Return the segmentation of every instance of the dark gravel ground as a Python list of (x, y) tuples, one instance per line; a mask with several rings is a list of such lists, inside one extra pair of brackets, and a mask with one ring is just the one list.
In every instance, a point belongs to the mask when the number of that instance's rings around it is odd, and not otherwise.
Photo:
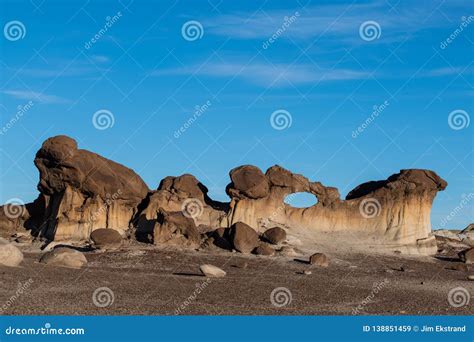
[[(113, 252), (87, 252), (88, 266), (82, 269), (72, 269), (53, 267), (38, 263), (40, 252), (26, 252), (22, 267), (16, 268), (0, 267), (0, 305), (4, 305), (4, 314), (12, 315), (173, 315), (180, 308), (179, 314), (220, 315), (351, 315), (359, 305), (359, 314), (406, 315), (473, 315), (473, 300), (459, 308), (451, 306), (448, 301), (448, 293), (452, 288), (462, 287), (474, 295), (474, 281), (467, 281), (467, 272), (446, 269), (458, 262), (425, 257), (412, 258), (396, 255), (329, 254), (331, 261), (329, 268), (317, 268), (290, 258), (245, 256), (228, 252), (202, 252), (153, 249), (136, 246)], [(210, 263), (225, 269), (227, 277), (207, 281), (205, 277), (199, 275), (199, 264)], [(94, 304), (93, 293), (99, 287), (108, 287), (113, 293), (114, 300), (109, 306), (99, 307)], [(291, 294), (291, 301), (283, 306), (277, 307), (271, 303), (271, 292), (278, 287), (285, 287)], [(30, 283), (18, 297), (16, 293), (20, 282), (24, 284), (30, 279)], [(249, 265), (245, 268), (234, 267), (245, 262)], [(298, 274), (305, 270), (312, 270), (310, 275)], [(285, 301), (284, 294), (278, 298)]]

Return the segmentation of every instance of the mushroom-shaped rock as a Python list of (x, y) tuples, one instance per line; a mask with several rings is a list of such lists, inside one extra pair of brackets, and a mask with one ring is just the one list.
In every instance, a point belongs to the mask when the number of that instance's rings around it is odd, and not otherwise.
[(38, 218), (37, 227), (30, 227), (33, 231), (52, 240), (87, 240), (92, 230), (99, 228), (111, 228), (125, 232), (128, 228), (138, 205), (146, 196), (149, 190), (141, 178), (132, 170), (122, 165), (87, 150), (78, 149), (76, 141), (66, 136), (56, 136), (46, 140), (38, 151), (34, 162), (40, 173), (40, 180), (37, 188), (41, 192), (39, 204), (43, 204)]

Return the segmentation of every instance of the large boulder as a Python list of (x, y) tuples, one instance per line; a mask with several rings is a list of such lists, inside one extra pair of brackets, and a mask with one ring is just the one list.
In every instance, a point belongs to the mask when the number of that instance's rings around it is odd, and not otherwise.
[(23, 259), (23, 253), (15, 246), (6, 240), (0, 237), (0, 265), (8, 266), (11, 267), (15, 267), (19, 266)]
[(105, 249), (115, 249), (121, 247), (123, 238), (117, 230), (111, 229), (101, 228), (95, 230), (91, 233), (90, 237), (95, 247)]
[(259, 168), (251, 165), (246, 165), (235, 168), (229, 172), (232, 183), (227, 186), (227, 193), (232, 197), (245, 197), (255, 199), (266, 197), (269, 193), (269, 184), (266, 177)]
[(267, 230), (263, 233), (262, 238), (272, 244), (278, 244), (285, 241), (286, 239), (286, 231), (283, 229), (279, 227), (275, 227)]
[(157, 220), (154, 228), (153, 237), (153, 241), (155, 245), (169, 244), (184, 247), (198, 247), (200, 243), (200, 235), (194, 222), (192, 219), (186, 216), (181, 212), (167, 212), (161, 208), (157, 214)]
[(235, 249), (240, 252), (248, 254), (252, 252), (260, 244), (259, 237), (256, 231), (252, 228), (246, 224), (241, 222), (237, 222), (232, 226), (231, 231), (231, 237), (232, 243)]
[(48, 265), (53, 266), (72, 268), (80, 268), (87, 264), (87, 260), (83, 253), (77, 250), (71, 248), (65, 247), (57, 247), (51, 251), (44, 254), (40, 259), (40, 263), (44, 263)]

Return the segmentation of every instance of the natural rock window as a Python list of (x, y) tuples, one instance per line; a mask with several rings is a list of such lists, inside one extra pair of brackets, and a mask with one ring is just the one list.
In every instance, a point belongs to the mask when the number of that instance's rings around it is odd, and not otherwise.
[(310, 193), (306, 192), (295, 192), (297, 193), (292, 193), (286, 196), (284, 200), (284, 203), (293, 207), (298, 208), (307, 208), (317, 204), (318, 201), (316, 196)]

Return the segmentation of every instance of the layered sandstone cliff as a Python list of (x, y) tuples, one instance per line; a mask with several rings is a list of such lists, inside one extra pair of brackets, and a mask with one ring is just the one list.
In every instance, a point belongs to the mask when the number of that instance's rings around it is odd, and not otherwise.
[[(264, 173), (257, 167), (248, 165), (238, 167), (230, 171), (231, 182), (226, 189), (231, 201), (226, 203), (214, 201), (207, 196), (207, 188), (189, 173), (178, 177), (165, 177), (156, 191), (150, 191), (144, 182), (133, 170), (86, 150), (78, 149), (77, 143), (67, 136), (58, 136), (46, 140), (36, 155), (35, 164), (41, 173), (38, 188), (40, 194), (37, 200), (24, 206), (4, 206), (0, 213), (0, 230), (2, 234), (25, 228), (31, 231), (32, 235), (52, 240), (87, 240), (93, 230), (101, 228), (115, 229), (122, 234), (158, 244), (188, 240), (193, 247), (199, 245), (199, 234), (222, 227), (227, 228), (238, 222), (246, 223), (260, 233), (270, 227), (281, 227), (291, 234), (303, 233), (316, 240), (323, 236), (347, 235), (344, 243), (372, 245), (385, 249), (397, 249), (416, 254), (431, 254), (436, 252), (435, 240), (431, 236), (430, 212), (433, 200), (437, 192), (445, 189), (448, 184), (432, 171), (424, 170), (403, 170), (383, 181), (368, 182), (358, 186), (347, 195), (346, 199), (341, 199), (338, 190), (289, 171), (279, 166), (273, 166)], [(308, 208), (297, 208), (285, 203), (285, 197), (297, 192), (306, 192), (316, 195), (318, 203)], [(11, 215), (12, 210), (19, 210), (21, 214)]]

